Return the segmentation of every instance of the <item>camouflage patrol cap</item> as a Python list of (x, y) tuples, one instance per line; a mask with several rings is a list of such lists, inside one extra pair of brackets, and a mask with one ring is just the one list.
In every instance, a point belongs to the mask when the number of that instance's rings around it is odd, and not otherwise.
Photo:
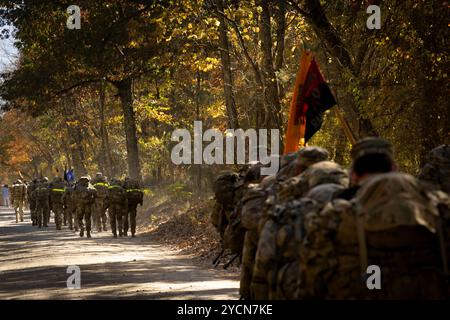
[(358, 141), (353, 147), (351, 151), (351, 156), (353, 161), (365, 155), (370, 154), (385, 154), (392, 158), (393, 154), (393, 147), (391, 143), (385, 139), (378, 137), (367, 137)]
[(311, 165), (305, 173), (307, 175), (308, 183), (308, 188), (313, 188), (318, 185), (329, 183), (333, 183), (341, 185), (347, 188), (349, 181), (348, 172), (338, 164), (332, 161), (322, 161)]
[(311, 189), (306, 195), (306, 197), (314, 200), (322, 204), (324, 204), (331, 201), (333, 197), (334, 194), (338, 191), (344, 189), (344, 186), (334, 183), (328, 183), (324, 184), (318, 185)]
[(446, 163), (450, 162), (450, 145), (447, 144), (443, 144), (431, 150), (427, 157), (428, 157), (428, 160), (432, 163), (440, 164), (442, 163)]
[(313, 164), (322, 161), (328, 160), (329, 158), (329, 152), (325, 149), (320, 147), (314, 146), (310, 146), (303, 148), (298, 151), (297, 165), (303, 169), (304, 170)]

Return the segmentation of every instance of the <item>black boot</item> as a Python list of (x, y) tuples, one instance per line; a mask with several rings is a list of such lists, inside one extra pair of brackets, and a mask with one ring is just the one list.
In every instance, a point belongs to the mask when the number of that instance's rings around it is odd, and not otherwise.
[(80, 232), (80, 237), (83, 237), (84, 235), (84, 229), (81, 229)]
[(87, 231), (87, 238), (91, 238), (91, 236), (90, 231)]

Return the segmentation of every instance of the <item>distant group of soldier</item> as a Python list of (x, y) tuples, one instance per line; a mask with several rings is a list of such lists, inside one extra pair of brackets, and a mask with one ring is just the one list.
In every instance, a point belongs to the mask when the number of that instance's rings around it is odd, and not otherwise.
[(16, 215), (16, 222), (23, 221), (23, 213), (24, 203), (28, 200), (32, 224), (38, 228), (47, 227), (50, 221), (51, 212), (53, 212), (55, 225), (57, 230), (62, 230), (63, 226), (68, 226), (69, 229), (79, 233), (80, 237), (86, 236), (90, 238), (93, 224), (97, 232), (107, 231), (108, 217), (114, 238), (128, 236), (128, 230), (132, 231), (130, 236), (135, 237), (136, 231), (136, 221), (137, 205), (143, 205), (143, 192), (138, 181), (126, 177), (124, 181), (113, 179), (109, 182), (105, 176), (99, 172), (92, 181), (89, 175), (80, 177), (76, 183), (70, 183), (57, 176), (50, 183), (47, 177), (32, 180), (28, 185), (19, 179), (11, 186), (11, 196)]
[[(416, 177), (399, 171), (395, 162), (391, 143), (381, 138), (370, 137), (358, 141), (351, 150), (352, 161), (349, 170), (330, 160), (329, 152), (320, 147), (304, 147), (297, 152), (282, 156), (280, 169), (276, 176), (260, 176), (261, 164), (255, 164), (240, 172), (225, 172), (218, 177), (214, 186), (216, 205), (210, 219), (221, 235), (223, 246), (241, 258), (240, 296), (244, 299), (449, 299), (450, 217), (450, 145), (442, 145), (430, 151), (428, 162)], [(368, 286), (369, 266), (379, 267), (381, 274), (381, 289)]]

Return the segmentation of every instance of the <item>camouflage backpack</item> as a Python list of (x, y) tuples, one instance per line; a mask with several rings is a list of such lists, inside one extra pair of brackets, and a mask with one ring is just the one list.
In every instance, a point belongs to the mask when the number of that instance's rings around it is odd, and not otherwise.
[(431, 185), (431, 187), (438, 188), (450, 194), (450, 145), (441, 145), (431, 151), (428, 155), (428, 162), (421, 170), (418, 176), (419, 179), (422, 180)]
[(233, 208), (234, 202), (235, 190), (235, 186), (239, 178), (238, 174), (234, 172), (224, 172), (218, 176), (213, 185), (213, 193), (214, 191), (216, 201), (220, 204), (226, 208)]
[(11, 197), (17, 199), (24, 199), (26, 194), (26, 186), (22, 183), (18, 182), (20, 183), (17, 183), (13, 184), (11, 192)]
[(125, 190), (120, 186), (111, 181), (111, 185), (108, 188), (108, 199), (110, 203), (119, 204), (124, 204), (127, 199), (126, 196)]
[(48, 201), (49, 199), (49, 192), (48, 188), (46, 184), (41, 184), (40, 183), (34, 192), (35, 194), (35, 199), (38, 201)]
[(229, 221), (224, 231), (223, 239), (223, 243), (224, 247), (230, 250), (233, 254), (237, 254), (242, 252), (245, 234), (245, 230), (242, 225), (241, 221), (240, 212), (239, 210), (234, 210), (229, 219)]
[(50, 198), (53, 203), (58, 203), (62, 201), (62, 197), (64, 192), (65, 186), (65, 185), (64, 181), (54, 181), (49, 185), (50, 193)]
[(93, 187), (95, 187), (96, 191), (96, 197), (101, 199), (105, 199), (108, 195), (108, 186), (109, 186), (105, 179), (101, 181), (97, 181), (93, 183)]
[(94, 200), (95, 192), (95, 188), (88, 186), (77, 184), (74, 189), (74, 193), (73, 195), (77, 203), (84, 205), (92, 204)]
[(138, 182), (134, 180), (128, 179), (125, 182), (124, 187), (127, 196), (128, 204), (135, 205), (136, 205), (143, 202), (143, 194), (142, 190), (141, 190)]
[(241, 218), (242, 226), (247, 230), (256, 230), (258, 226), (258, 222), (260, 221), (262, 215), (262, 211), (266, 200), (267, 194), (266, 190), (257, 184), (250, 184), (242, 200), (242, 209)]
[(278, 195), (278, 201), (283, 202), (299, 198), (306, 195), (308, 191), (318, 185), (330, 183), (341, 185), (347, 188), (349, 181), (347, 171), (342, 168), (341, 166), (334, 162), (330, 161), (320, 161), (310, 166), (309, 168), (299, 175), (291, 178), (282, 183)]
[[(439, 238), (436, 233), (437, 209), (414, 177), (401, 173), (389, 173), (373, 177), (362, 186), (355, 199), (350, 202), (339, 199), (326, 206), (319, 215), (306, 217), (306, 236), (300, 249), (299, 298), (311, 298), (315, 297), (337, 299), (432, 299), (445, 297), (445, 284)], [(368, 290), (363, 277), (369, 264), (380, 266), (383, 275), (381, 278), (383, 290)]]

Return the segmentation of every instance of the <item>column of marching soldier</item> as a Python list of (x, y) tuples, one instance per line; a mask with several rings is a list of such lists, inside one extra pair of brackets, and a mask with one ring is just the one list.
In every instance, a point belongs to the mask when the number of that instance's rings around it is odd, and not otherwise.
[(68, 226), (70, 230), (79, 231), (80, 238), (85, 235), (90, 238), (93, 224), (98, 232), (107, 231), (108, 216), (113, 237), (128, 236), (129, 228), (133, 238), (136, 233), (136, 218), (137, 206), (143, 204), (143, 193), (138, 181), (127, 177), (124, 181), (113, 179), (109, 182), (103, 174), (98, 172), (93, 180), (88, 176), (81, 176), (76, 183), (70, 183), (57, 176), (50, 183), (47, 177), (32, 180), (28, 185), (19, 179), (13, 185), (11, 195), (16, 215), (16, 222), (23, 221), (23, 204), (27, 198), (29, 205), (32, 225), (39, 228), (48, 227), (51, 212), (54, 212), (54, 220), (57, 230), (62, 230), (62, 226)]
[(242, 259), (240, 289), (242, 299), (260, 300), (271, 299), (450, 299), (450, 145), (442, 145), (430, 151), (427, 162), (416, 177), (399, 171), (391, 143), (385, 139), (372, 137), (360, 140), (353, 146), (350, 156), (352, 161), (348, 170), (330, 159), (330, 153), (323, 148), (309, 146), (281, 157), (279, 172), (274, 176), (265, 177), (260, 174), (261, 164), (255, 164), (238, 172), (223, 172), (214, 183), (215, 207), (210, 220), (220, 233), (224, 250), (214, 261), (217, 266), (225, 249)]

